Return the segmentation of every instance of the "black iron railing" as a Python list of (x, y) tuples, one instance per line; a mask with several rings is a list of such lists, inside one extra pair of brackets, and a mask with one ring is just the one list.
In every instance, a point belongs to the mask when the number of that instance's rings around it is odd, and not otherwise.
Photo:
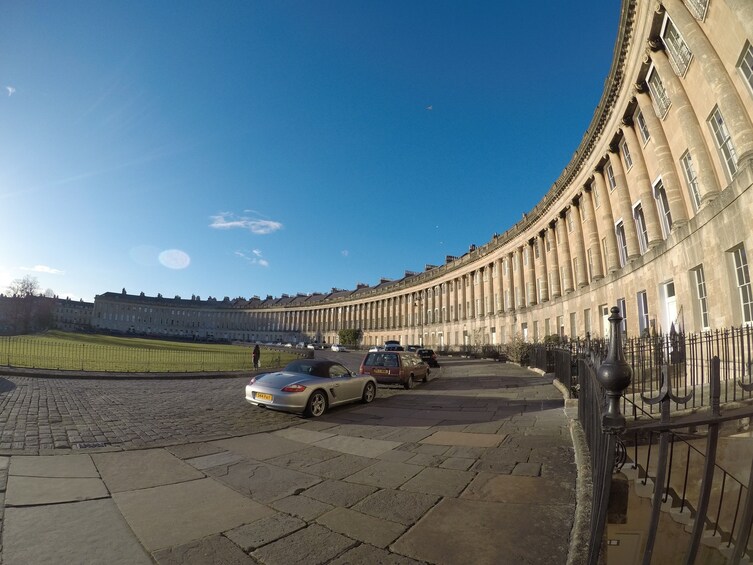
[[(709, 549), (701, 544), (702, 539), (716, 540), (722, 558), (736, 564), (752, 557), (751, 530), (753, 526), (753, 451), (736, 453), (738, 460), (721, 462), (717, 455), (722, 426), (748, 421), (753, 414), (753, 402), (730, 402), (751, 399), (750, 372), (751, 333), (749, 328), (712, 332), (696, 336), (677, 335), (629, 340), (622, 346), (618, 329), (621, 318), (616, 308), (609, 320), (614, 332), (605, 356), (604, 342), (594, 343), (590, 349), (578, 348), (579, 419), (585, 434), (592, 461), (593, 496), (589, 553), (589, 564), (605, 559), (603, 541), (613, 473), (629, 458), (622, 471), (651, 498), (650, 518), (645, 522), (643, 563), (664, 562), (668, 544), (661, 543), (660, 516), (662, 510), (672, 512), (687, 524), (687, 540), (673, 538), (670, 551), (672, 559), (682, 554), (684, 563), (696, 563), (708, 558)], [(623, 439), (630, 442), (630, 449), (624, 449)], [(567, 364), (567, 357), (563, 356), (558, 364)], [(632, 382), (629, 366), (633, 364)], [(632, 417), (627, 422), (624, 413)]]

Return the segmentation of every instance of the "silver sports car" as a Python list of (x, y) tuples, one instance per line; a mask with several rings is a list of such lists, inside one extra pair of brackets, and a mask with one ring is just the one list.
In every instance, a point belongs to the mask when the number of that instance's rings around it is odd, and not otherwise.
[(252, 378), (246, 387), (246, 400), (251, 404), (279, 410), (301, 413), (307, 417), (317, 417), (322, 415), (329, 407), (359, 400), (368, 403), (375, 399), (377, 386), (375, 378), (368, 375), (353, 374), (341, 364), (327, 360), (304, 359), (291, 362), (282, 371), (258, 375)]

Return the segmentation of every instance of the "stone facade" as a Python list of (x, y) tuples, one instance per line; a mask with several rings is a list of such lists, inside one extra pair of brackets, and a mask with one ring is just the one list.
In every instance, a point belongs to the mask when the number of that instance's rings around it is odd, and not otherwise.
[(753, 298), (748, 261), (753, 239), (753, 3), (730, 0), (624, 0), (611, 72), (591, 123), (569, 164), (541, 201), (507, 232), (457, 258), (448, 256), (446, 264), (393, 281), (316, 295), (218, 302), (159, 299), (109, 293), (96, 297), (93, 324), (95, 328), (207, 336), (254, 341), (293, 340), (335, 342), (340, 328), (361, 328), (367, 345), (391, 339), (440, 347), (506, 343), (514, 334), (535, 341), (553, 333), (571, 337), (604, 336), (609, 306), (620, 305), (626, 318), (624, 329), (630, 334), (648, 331), (668, 331), (672, 325), (691, 332), (753, 322)]

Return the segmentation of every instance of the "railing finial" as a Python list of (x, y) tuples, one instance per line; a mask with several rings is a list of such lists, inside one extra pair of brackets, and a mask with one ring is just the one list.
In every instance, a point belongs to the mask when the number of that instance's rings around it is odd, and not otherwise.
[(620, 410), (619, 401), (624, 391), (631, 384), (632, 371), (624, 356), (620, 329), (619, 325), (623, 320), (618, 307), (612, 307), (609, 319), (611, 326), (609, 344), (609, 350), (606, 358), (597, 371), (597, 379), (606, 391), (607, 404), (602, 416), (602, 430), (607, 433), (619, 434), (625, 430), (626, 421)]

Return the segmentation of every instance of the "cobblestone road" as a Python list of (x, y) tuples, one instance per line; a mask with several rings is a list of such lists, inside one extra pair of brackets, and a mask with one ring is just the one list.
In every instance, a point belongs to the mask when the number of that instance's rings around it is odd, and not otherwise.
[[(162, 446), (234, 436), (278, 429), (301, 423), (300, 416), (252, 407), (244, 399), (244, 389), (249, 377), (176, 379), (143, 378), (130, 380), (58, 378), (50, 378), (4, 375), (0, 371), (0, 453), (44, 453), (50, 450), (93, 448), (97, 447), (127, 449)], [(378, 398), (385, 398), (401, 392), (398, 387), (379, 387)], [(345, 364), (357, 371), (356, 353)]]

